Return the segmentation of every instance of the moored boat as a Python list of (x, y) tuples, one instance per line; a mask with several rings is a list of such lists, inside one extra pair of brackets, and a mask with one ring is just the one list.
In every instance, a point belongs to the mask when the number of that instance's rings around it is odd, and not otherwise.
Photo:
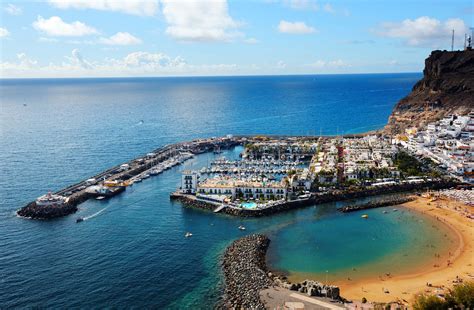
[(48, 192), (48, 193), (36, 199), (36, 205), (39, 206), (60, 206), (64, 205), (66, 201), (65, 197)]

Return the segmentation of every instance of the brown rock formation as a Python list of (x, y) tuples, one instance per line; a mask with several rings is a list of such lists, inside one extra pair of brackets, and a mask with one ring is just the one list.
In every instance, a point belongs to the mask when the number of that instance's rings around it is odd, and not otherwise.
[(402, 133), (406, 128), (423, 126), (430, 122), (437, 120), (448, 114), (456, 113), (464, 114), (474, 109), (474, 50), (467, 50), (465, 51), (433, 51), (425, 61), (424, 77), (416, 83), (409, 95), (401, 100), (395, 107), (384, 130), (385, 133), (390, 134)]

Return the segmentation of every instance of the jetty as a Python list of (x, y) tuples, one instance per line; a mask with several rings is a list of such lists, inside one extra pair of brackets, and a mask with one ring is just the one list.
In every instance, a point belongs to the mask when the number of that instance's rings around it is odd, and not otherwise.
[(227, 136), (223, 137), (196, 140), (166, 145), (156, 149), (144, 155), (108, 169), (79, 182), (59, 190), (53, 193), (48, 193), (55, 199), (49, 199), (45, 204), (39, 202), (43, 196), (29, 203), (17, 211), (17, 214), (22, 217), (34, 219), (50, 219), (68, 215), (77, 211), (77, 205), (91, 198), (104, 197), (103, 199), (107, 199), (124, 192), (127, 187), (148, 177), (159, 174), (165, 170), (182, 163), (196, 154), (217, 150), (230, 148), (241, 144), (244, 138), (240, 137)]
[[(291, 283), (284, 277), (274, 274), (266, 268), (266, 253), (271, 240), (265, 235), (253, 234), (241, 238), (235, 241), (225, 250), (222, 261), (222, 266), (225, 283), (225, 293), (221, 304), (217, 308), (236, 309), (274, 309), (276, 305), (289, 305), (295, 302), (302, 303), (310, 309), (316, 305), (321, 309), (344, 309), (342, 296), (341, 298), (339, 287), (309, 280), (298, 283)], [(270, 295), (275, 296), (270, 299)]]
[(416, 198), (410, 197), (406, 196), (408, 197), (400, 197), (384, 199), (377, 199), (377, 200), (362, 204), (353, 205), (349, 205), (344, 207), (338, 208), (337, 210), (343, 213), (345, 213), (363, 210), (377, 208), (386, 207), (395, 205), (399, 205), (407, 202), (412, 201)]

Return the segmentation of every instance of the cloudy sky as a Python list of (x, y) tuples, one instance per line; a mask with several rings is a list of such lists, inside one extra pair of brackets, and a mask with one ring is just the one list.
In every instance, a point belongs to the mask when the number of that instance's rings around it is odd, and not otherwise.
[(472, 0), (418, 1), (395, 0), (388, 1), (258, 0), (76, 0), (14, 1), (2, 0), (0, 27), (0, 76), (5, 78), (22, 77), (84, 77), (129, 76), (301, 74), (396, 72), (418, 72), (422, 70), (424, 60), (433, 49), (450, 49), (452, 28), (455, 30), (455, 48), (462, 49), (464, 36), (474, 24)]

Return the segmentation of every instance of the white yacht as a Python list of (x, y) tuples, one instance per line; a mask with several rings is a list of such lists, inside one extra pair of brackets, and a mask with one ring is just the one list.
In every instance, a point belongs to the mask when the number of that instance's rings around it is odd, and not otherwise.
[(49, 191), (48, 193), (44, 195), (37, 198), (36, 203), (37, 206), (59, 206), (63, 205), (66, 201), (66, 198), (62, 196), (53, 194)]

